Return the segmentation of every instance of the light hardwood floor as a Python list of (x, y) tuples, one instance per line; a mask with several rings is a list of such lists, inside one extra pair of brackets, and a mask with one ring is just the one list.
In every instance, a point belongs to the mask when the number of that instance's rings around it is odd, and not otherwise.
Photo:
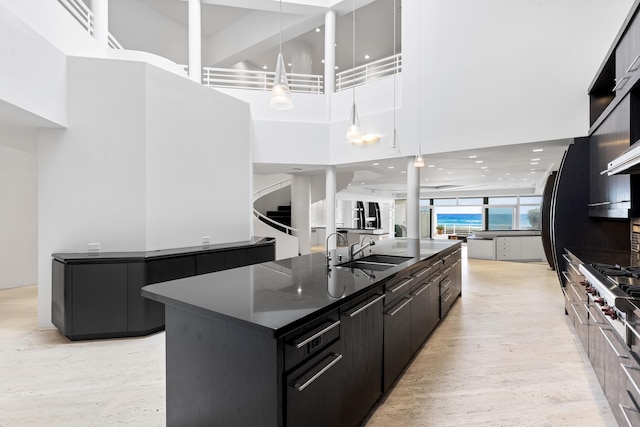
[[(527, 264), (463, 259), (463, 295), (412, 362), (394, 388), (383, 400), (367, 422), (366, 426), (617, 426), (589, 363), (564, 315), (562, 295), (555, 273), (541, 263)], [(36, 286), (0, 290), (0, 426), (109, 426), (117, 424), (140, 426), (161, 426), (165, 424), (164, 395), (164, 332), (144, 338), (70, 342), (55, 330), (36, 330)]]

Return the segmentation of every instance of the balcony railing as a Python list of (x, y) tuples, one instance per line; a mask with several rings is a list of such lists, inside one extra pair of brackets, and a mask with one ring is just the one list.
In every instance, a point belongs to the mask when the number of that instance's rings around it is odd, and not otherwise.
[(400, 72), (402, 67), (402, 53), (395, 55), (353, 68), (353, 69), (343, 71), (336, 74), (336, 92), (337, 92), (368, 83), (368, 82), (392, 75)]
[[(208, 87), (221, 88), (228, 88), (252, 90), (271, 91), (275, 76), (275, 72), (262, 71), (230, 69), (203, 67), (202, 83)], [(323, 93), (323, 77), (319, 75), (298, 74), (288, 73), (287, 76), (291, 92), (320, 94)]]
[[(89, 34), (93, 35), (94, 30), (93, 25), (93, 12), (87, 7), (83, 1), (79, 0), (58, 0), (59, 4), (61, 4), (76, 20)], [(123, 49), (122, 45), (117, 41), (113, 35), (109, 32), (108, 37), (108, 46), (113, 49)]]

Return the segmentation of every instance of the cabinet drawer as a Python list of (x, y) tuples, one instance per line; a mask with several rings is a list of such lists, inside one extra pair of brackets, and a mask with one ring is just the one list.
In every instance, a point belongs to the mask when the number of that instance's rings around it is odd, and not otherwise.
[(400, 297), (406, 294), (410, 290), (413, 280), (411, 276), (403, 276), (401, 277), (392, 279), (385, 284), (385, 306), (390, 304), (396, 300)]
[(340, 321), (337, 314), (322, 319), (289, 334), (285, 340), (285, 369), (288, 370), (298, 365), (321, 351), (336, 341), (340, 339)]

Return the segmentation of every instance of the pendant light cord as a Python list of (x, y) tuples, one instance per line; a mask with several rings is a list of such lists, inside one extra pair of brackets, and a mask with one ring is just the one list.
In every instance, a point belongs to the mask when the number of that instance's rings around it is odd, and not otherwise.
[[(393, 116), (394, 126), (394, 137), (395, 139), (396, 117), (396, 78), (398, 71), (398, 65), (396, 55), (396, 19), (397, 21), (396, 14), (397, 10), (396, 5), (396, 0), (394, 0), (393, 5), (394, 9), (393, 18), (393, 52), (395, 64), (396, 70), (395, 68), (393, 79), (393, 89), (394, 93), (393, 100), (394, 112)], [(394, 146), (396, 143), (394, 139)]]
[(355, 28), (356, 19), (355, 18), (355, 0), (352, 0), (352, 57), (352, 83), (353, 87), (352, 96), (353, 103), (355, 106), (355, 78), (354, 80), (355, 72), (355, 44), (356, 46), (355, 37), (356, 33)]
[(282, 51), (282, 0), (280, 0), (279, 3), (279, 52), (281, 55)]

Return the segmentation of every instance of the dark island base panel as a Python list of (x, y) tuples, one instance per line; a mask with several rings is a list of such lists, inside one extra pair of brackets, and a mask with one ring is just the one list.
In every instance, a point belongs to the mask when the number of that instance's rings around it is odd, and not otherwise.
[(407, 261), (383, 271), (364, 272), (338, 265), (327, 270), (324, 254), (314, 254), (148, 286), (141, 291), (144, 296), (166, 304), (166, 359), (167, 427), (177, 426), (355, 427), (368, 417), (375, 405), (393, 386), (404, 370), (461, 294), (461, 243), (454, 241), (440, 242), (420, 241), (418, 256), (410, 257), (410, 242), (390, 238), (376, 246), (376, 253), (406, 257)]
[(147, 285), (275, 260), (275, 239), (256, 240), (249, 242), (240, 242), (203, 248), (189, 248), (143, 253), (103, 253), (98, 255), (78, 254), (54, 254), (52, 269), (52, 323), (70, 340), (86, 340), (144, 336), (165, 330), (165, 309), (164, 304), (141, 297), (141, 288)]

